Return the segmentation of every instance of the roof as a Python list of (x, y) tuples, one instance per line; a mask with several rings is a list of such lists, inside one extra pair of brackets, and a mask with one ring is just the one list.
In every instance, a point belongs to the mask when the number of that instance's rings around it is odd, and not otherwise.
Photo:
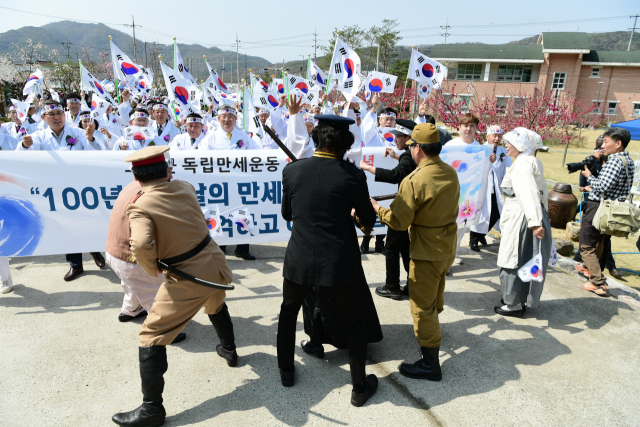
[(542, 63), (544, 59), (541, 45), (526, 45), (504, 44), (497, 45), (475, 44), (437, 44), (432, 47), (430, 57), (437, 60), (476, 60), (484, 62), (507, 62), (511, 61), (516, 62), (538, 62)]
[[(551, 51), (565, 51), (563, 50), (575, 51), (579, 50), (588, 51), (591, 49), (590, 41), (587, 33), (577, 32), (544, 32), (539, 35), (538, 44), (543, 45), (544, 52)], [(589, 52), (581, 52), (585, 54)]]
[(640, 51), (601, 51), (591, 50), (589, 53), (583, 56), (583, 64), (588, 65), (597, 64), (640, 64)]

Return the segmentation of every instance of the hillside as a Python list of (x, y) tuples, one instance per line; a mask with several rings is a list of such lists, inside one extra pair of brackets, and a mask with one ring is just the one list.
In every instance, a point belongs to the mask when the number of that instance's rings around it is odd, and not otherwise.
[[(71, 21), (61, 21), (48, 24), (41, 27), (23, 27), (17, 30), (11, 30), (0, 34), (0, 53), (16, 54), (18, 45), (23, 46), (27, 39), (32, 39), (34, 43), (41, 43), (44, 47), (41, 57), (45, 60), (50, 59), (50, 52), (54, 49), (58, 49), (60, 61), (64, 61), (68, 57), (71, 61), (76, 61), (77, 56), (81, 58), (83, 54), (83, 47), (87, 45), (91, 60), (98, 61), (100, 50), (109, 50), (109, 35), (113, 36), (113, 42), (122, 50), (133, 59), (133, 39), (131, 35), (102, 24), (88, 24)], [(206, 74), (206, 68), (202, 60), (202, 55), (206, 55), (210, 66), (221, 69), (224, 57), (228, 72), (232, 61), (235, 69), (236, 53), (231, 51), (224, 51), (215, 47), (210, 48), (195, 44), (187, 44), (177, 43), (181, 54), (186, 63), (188, 58), (193, 58), (193, 69), (198, 64), (201, 69), (201, 73)], [(159, 52), (163, 54), (164, 63), (173, 64), (173, 46), (146, 42), (146, 60), (149, 64)], [(270, 63), (265, 59), (260, 57), (247, 55), (246, 62), (248, 68), (263, 67)], [(145, 42), (138, 39), (136, 45), (138, 63), (145, 64)], [(240, 63), (241, 75), (244, 68), (244, 54)], [(69, 49), (64, 45), (69, 41)]]
[[(628, 46), (631, 31), (617, 31), (616, 32), (594, 33), (588, 33), (592, 49), (606, 51), (626, 51)], [(516, 41), (509, 42), (509, 44), (530, 45), (536, 44), (538, 39), (538, 35), (529, 37)], [(631, 50), (640, 50), (640, 35), (637, 31), (632, 43)]]

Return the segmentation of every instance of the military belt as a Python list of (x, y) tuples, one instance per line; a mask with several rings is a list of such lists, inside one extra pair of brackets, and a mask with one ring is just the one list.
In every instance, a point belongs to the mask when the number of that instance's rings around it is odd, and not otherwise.
[(193, 257), (203, 250), (208, 244), (212, 240), (211, 235), (207, 233), (206, 237), (195, 247), (187, 252), (183, 253), (183, 254), (161, 260), (163, 263), (171, 265), (183, 262)]

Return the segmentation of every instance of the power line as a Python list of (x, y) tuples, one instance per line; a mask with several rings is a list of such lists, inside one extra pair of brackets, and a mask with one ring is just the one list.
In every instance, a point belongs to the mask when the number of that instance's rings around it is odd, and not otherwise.
[(17, 9), (7, 7), (3, 6), (0, 6), (1, 9), (5, 9), (17, 12), (25, 13), (30, 15), (34, 15), (55, 18), (65, 20), (71, 20), (86, 23), (100, 24), (111, 25), (124, 25), (126, 24), (115, 23), (111, 23), (92, 21), (76, 19), (71, 19), (68, 17), (63, 17), (51, 15), (36, 13), (32, 11), (25, 11)]

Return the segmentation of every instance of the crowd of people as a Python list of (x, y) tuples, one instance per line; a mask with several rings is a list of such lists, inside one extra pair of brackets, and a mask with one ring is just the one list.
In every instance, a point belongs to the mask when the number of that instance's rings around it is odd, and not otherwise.
[[(375, 289), (376, 295), (397, 300), (408, 294), (421, 359), (413, 363), (403, 363), (398, 370), (406, 377), (438, 381), (443, 377), (438, 356), (442, 340), (438, 316), (444, 308), (445, 279), (453, 265), (464, 263), (458, 253), (464, 235), (470, 229), (470, 249), (478, 253), (492, 227), (502, 231), (497, 263), (503, 298), (493, 309), (502, 316), (522, 316), (539, 305), (552, 249), (547, 197), (548, 189), (542, 164), (535, 154), (544, 145), (539, 134), (524, 128), (508, 130), (487, 123), (487, 143), (492, 145), (491, 166), (479, 222), (470, 226), (458, 227), (460, 185), (456, 171), (439, 157), (443, 146), (478, 146), (479, 118), (469, 112), (459, 117), (460, 134), (456, 139), (437, 126), (422, 104), (414, 120), (400, 119), (397, 110), (383, 107), (376, 95), (369, 104), (333, 105), (325, 99), (321, 104), (309, 105), (296, 96), (282, 96), (276, 110), (255, 109), (261, 125), (256, 133), (240, 128), (241, 106), (222, 105), (203, 114), (191, 113), (178, 123), (171, 120), (171, 107), (163, 98), (136, 104), (125, 89), (122, 103), (96, 119), (83, 106), (84, 94), (68, 93), (64, 104), (50, 99), (33, 107), (24, 123), (11, 111), (12, 123), (0, 126), (2, 150), (128, 150), (134, 181), (121, 191), (111, 213), (105, 259), (120, 278), (125, 294), (120, 321), (147, 316), (139, 335), (139, 359), (144, 403), (138, 409), (114, 415), (113, 422), (126, 426), (162, 425), (165, 417), (162, 396), (167, 365), (166, 346), (186, 339), (182, 329), (203, 306), (221, 342), (216, 351), (232, 367), (238, 362), (232, 319), (224, 299), (233, 277), (222, 248), (212, 241), (192, 186), (172, 178), (169, 153), (174, 150), (224, 150), (281, 149), (264, 129), (269, 128), (299, 160), (283, 168), (282, 217), (294, 224), (286, 252), (283, 269), (283, 299), (278, 323), (277, 348), (281, 382), (286, 388), (295, 385), (294, 349), (297, 317), (302, 308), (308, 339), (300, 343), (305, 352), (323, 358), (325, 344), (348, 350), (353, 388), (350, 403), (360, 407), (377, 391), (377, 377), (365, 374), (367, 343), (383, 340), (382, 330), (362, 266), (361, 253), (369, 251), (369, 236), (358, 242), (354, 220), (364, 229), (372, 228), (377, 219), (389, 228), (386, 236), (376, 236), (375, 249), (386, 254), (386, 285)], [(580, 234), (580, 250), (588, 280), (583, 289), (606, 297), (606, 281), (601, 270), (600, 257), (605, 237), (591, 222), (601, 200), (624, 200), (630, 193), (635, 165), (625, 150), (631, 137), (625, 129), (607, 129), (600, 145), (607, 159), (597, 178), (584, 168), (585, 190), (589, 192)], [(366, 173), (374, 175), (376, 181), (398, 184), (398, 193), (388, 209), (369, 198)], [(385, 155), (399, 160), (395, 169), (383, 169), (360, 162), (362, 147), (385, 147)], [(540, 280), (525, 281), (518, 271), (536, 255), (541, 255)], [(73, 280), (83, 272), (82, 254), (68, 254), (70, 269), (64, 280)], [(8, 258), (0, 258), (2, 293), (12, 290)], [(151, 127), (153, 134), (147, 139), (132, 139), (127, 132), (128, 126)], [(235, 254), (247, 260), (255, 259), (247, 246), (237, 248)], [(394, 143), (386, 141), (379, 129), (393, 127)], [(400, 260), (407, 274), (407, 286), (400, 288)], [(100, 269), (106, 265), (101, 253), (91, 253)], [(157, 259), (173, 269), (161, 268)]]

